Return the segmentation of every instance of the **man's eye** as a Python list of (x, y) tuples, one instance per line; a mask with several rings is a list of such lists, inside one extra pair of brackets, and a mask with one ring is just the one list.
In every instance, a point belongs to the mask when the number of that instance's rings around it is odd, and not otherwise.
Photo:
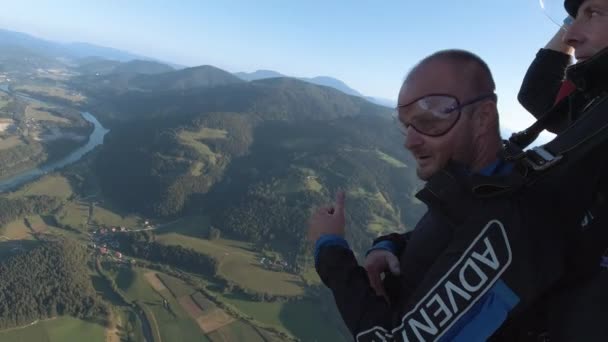
[(604, 12), (595, 8), (589, 8), (585, 11), (587, 17), (590, 18), (601, 16), (605, 15), (604, 14)]

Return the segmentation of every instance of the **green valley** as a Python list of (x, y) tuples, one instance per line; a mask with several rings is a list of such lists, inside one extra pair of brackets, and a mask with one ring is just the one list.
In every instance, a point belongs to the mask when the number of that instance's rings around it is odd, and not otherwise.
[(345, 341), (352, 340), (335, 307), (331, 294), (322, 284), (315, 271), (311, 247), (305, 238), (307, 220), (314, 207), (330, 202), (340, 188), (347, 192), (347, 237), (356, 255), (361, 256), (378, 235), (411, 229), (425, 209), (413, 196), (419, 186), (411, 158), (402, 147), (403, 139), (391, 116), (391, 110), (332, 88), (293, 78), (283, 77), (246, 81), (211, 65), (183, 69), (150, 60), (119, 61), (90, 56), (38, 55), (15, 48), (0, 60), (0, 177), (10, 178), (50, 164), (89, 142), (93, 126), (80, 113), (88, 112), (110, 131), (88, 150), (56, 171), (45, 171), (10, 187), (0, 195), (0, 294), (0, 342), (37, 340), (52, 341)]

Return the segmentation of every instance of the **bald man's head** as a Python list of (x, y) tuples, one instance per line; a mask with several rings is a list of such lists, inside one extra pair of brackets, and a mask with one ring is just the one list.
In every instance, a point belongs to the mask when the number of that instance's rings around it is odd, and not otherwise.
[(418, 74), (422, 70), (428, 67), (433, 67), (437, 64), (447, 65), (451, 70), (450, 75), (457, 79), (453, 80), (472, 94), (478, 94), (493, 93), (495, 90), (495, 83), (488, 65), (478, 56), (468, 51), (452, 49), (453, 50), (443, 50), (435, 53), (425, 58), (412, 68), (406, 77), (404, 85)]
[[(438, 52), (422, 60), (410, 71), (400, 91), (398, 102), (398, 117), (406, 132), (405, 147), (416, 157), (418, 175), (422, 179), (427, 179), (451, 161), (455, 161), (476, 171), (494, 161), (501, 144), (499, 129), (498, 114), (494, 92), (495, 86), (491, 73), (486, 63), (477, 56), (469, 52), (460, 50), (448, 50)], [(452, 107), (456, 109), (444, 111)]]

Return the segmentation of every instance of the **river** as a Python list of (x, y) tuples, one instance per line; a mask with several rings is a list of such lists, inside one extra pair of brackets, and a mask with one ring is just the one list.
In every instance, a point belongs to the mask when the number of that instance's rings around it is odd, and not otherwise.
[[(57, 161), (44, 165), (39, 168), (32, 169), (14, 176), (10, 178), (0, 182), (0, 193), (4, 192), (34, 180), (48, 173), (56, 170), (80, 160), (85, 155), (96, 147), (103, 144), (104, 136), (110, 131), (101, 125), (101, 124), (93, 115), (88, 112), (82, 112), (81, 114), (84, 119), (94, 125), (94, 129), (85, 145), (80, 147), (65, 157)], [(141, 320), (144, 337), (145, 342), (154, 342), (151, 325), (142, 309), (137, 304), (135, 310)], [(12, 94), (6, 84), (0, 84), (0, 91)], [(18, 96), (31, 100), (37, 100), (23, 94), (15, 93)]]
[[(62, 168), (79, 160), (85, 155), (99, 145), (103, 144), (104, 136), (110, 131), (101, 125), (101, 124), (93, 115), (88, 112), (82, 112), (81, 114), (84, 119), (94, 125), (94, 129), (89, 137), (88, 142), (65, 157), (61, 159), (21, 173), (4, 180), (0, 181), (0, 193), (5, 192), (32, 181), (46, 174)], [(10, 93), (8, 86), (5, 84), (0, 86), (0, 90)], [(19, 96), (26, 97), (21, 94), (16, 94)]]

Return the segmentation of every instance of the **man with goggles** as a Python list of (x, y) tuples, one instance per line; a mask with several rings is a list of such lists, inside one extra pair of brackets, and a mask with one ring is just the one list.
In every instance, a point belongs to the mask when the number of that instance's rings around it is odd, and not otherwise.
[[(455, 96), (446, 94), (432, 94), (426, 95), (411, 102), (406, 104), (399, 104), (397, 116), (398, 124), (401, 131), (406, 136), (408, 128), (411, 127), (420, 134), (431, 137), (438, 137), (443, 135), (453, 128), (460, 118), (462, 114), (462, 109), (470, 105), (486, 100), (497, 101), (497, 96), (493, 93), (478, 96), (461, 104), (459, 100)], [(404, 119), (410, 117), (412, 119)], [(403, 122), (407, 120), (407, 124)]]
[[(496, 103), (497, 99), (494, 93), (494, 83), (487, 65), (478, 58), (460, 56), (453, 50), (452, 53), (463, 60), (446, 58), (447, 62), (428, 67), (425, 61), (412, 71), (405, 81), (400, 93), (397, 109), (396, 122), (405, 137), (405, 146), (416, 159), (418, 176), (425, 181), (451, 159), (468, 166), (476, 171), (495, 161), (496, 153), (487, 154), (486, 150), (498, 151), (500, 144)], [(490, 141), (489, 147), (482, 150), (475, 144), (480, 130), (474, 126), (480, 123), (492, 125), (489, 133), (485, 131), (488, 127), (484, 127), (484, 137)], [(426, 73), (437, 73), (437, 79), (419, 75)], [(451, 65), (464, 64), (463, 70), (455, 71)], [(432, 71), (426, 70), (432, 67), (437, 69)], [(430, 56), (431, 61), (436, 57)]]
[[(404, 110), (398, 116), (407, 132), (405, 146), (416, 157), (418, 176), (429, 181), (419, 196), (430, 207), (413, 232), (406, 235), (394, 234), (377, 240), (367, 258), (367, 270), (359, 267), (344, 238), (344, 195), (338, 196), (335, 208), (321, 208), (312, 216), (310, 229), (317, 238), (315, 257), (317, 270), (323, 281), (331, 290), (345, 322), (359, 341), (486, 340), (607, 340), (606, 318), (608, 273), (601, 270), (586, 274), (587, 263), (571, 258), (568, 247), (574, 245), (573, 254), (581, 253), (584, 260), (596, 261), (592, 268), (608, 266), (608, 256), (596, 253), (606, 239), (605, 221), (608, 165), (606, 151), (608, 147), (608, 90), (606, 57), (608, 46), (608, 0), (566, 0), (565, 7), (574, 20), (563, 39), (574, 48), (579, 62), (566, 70), (566, 81), (574, 86), (561, 91), (555, 105), (527, 130), (515, 135), (501, 148), (495, 102), (483, 99), (462, 109), (452, 118), (453, 109), (487, 94), (488, 77), (483, 77), (479, 63), (469, 64), (452, 54), (439, 54), (442, 58), (426, 59), (412, 71), (404, 83), (399, 100)], [(544, 294), (552, 298), (552, 290), (565, 284), (567, 290), (558, 291), (557, 312), (548, 312), (547, 334), (529, 335), (517, 322)], [(553, 141), (533, 150), (522, 151), (543, 130), (559, 124), (565, 125)], [(437, 106), (438, 101), (418, 101), (431, 94), (449, 94), (461, 103)], [(377, 271), (389, 273), (387, 279), (374, 283), (374, 275)], [(502, 163), (495, 158), (499, 150), (509, 163)], [(369, 269), (370, 258), (373, 265), (384, 265), (377, 270)], [(571, 277), (573, 271), (582, 271), (581, 276)], [(389, 256), (398, 257), (396, 265)], [(510, 172), (508, 165), (518, 166)], [(482, 175), (503, 175), (497, 178)]]
[(458, 123), (467, 107), (486, 101), (497, 102), (497, 96), (492, 92), (476, 96), (461, 103), (456, 96), (447, 94), (428, 94), (403, 104), (398, 104), (396, 118), (396, 123), (406, 138), (406, 146), (415, 156), (417, 163), (417, 169), (419, 177), (424, 180), (431, 176), (444, 161), (442, 160), (433, 159), (434, 153), (427, 154), (423, 153), (426, 149), (417, 147), (424, 137), (431, 138), (439, 138), (449, 133)]
[[(460, 303), (445, 311), (445, 315), (435, 312), (433, 329), (425, 331), (398, 323), (406, 320), (407, 312), (420, 304), (432, 306), (431, 302), (424, 304), (423, 294), (437, 287), (431, 282), (449, 272), (451, 266), (459, 263), (457, 254), (448, 253), (456, 238), (455, 225), (435, 207), (431, 206), (412, 232), (405, 234), (393, 234), (377, 239), (367, 258), (366, 268), (360, 267), (344, 239), (345, 219), (345, 199), (343, 192), (337, 197), (335, 206), (318, 209), (310, 219), (310, 238), (316, 242), (315, 255), (316, 268), (323, 282), (331, 289), (343, 319), (358, 341), (417, 340), (444, 336), (464, 338), (468, 340), (484, 340), (500, 327), (514, 303), (511, 297), (495, 298), (491, 295), (479, 299), (460, 291), (460, 296), (470, 302), (471, 307)], [(498, 121), (494, 81), (486, 63), (474, 54), (459, 50), (446, 50), (429, 56), (414, 67), (405, 80), (400, 92), (397, 118), (405, 137), (405, 147), (415, 156), (418, 176), (425, 181), (452, 161), (466, 166), (465, 172), (493, 175), (500, 175), (510, 172), (510, 165), (499, 161), (497, 156), (502, 147)], [(498, 304), (501, 314), (496, 319), (486, 320), (484, 311), (471, 303), (478, 300), (484, 305), (488, 300)], [(380, 273), (401, 274), (397, 278), (388, 274), (383, 283)], [(375, 330), (385, 328), (397, 330), (380, 332)]]

